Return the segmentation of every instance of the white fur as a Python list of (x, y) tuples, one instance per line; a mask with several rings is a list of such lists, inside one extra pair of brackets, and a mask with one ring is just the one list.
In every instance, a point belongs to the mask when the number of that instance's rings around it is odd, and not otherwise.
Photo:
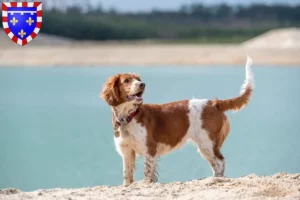
[(189, 116), (190, 126), (188, 130), (188, 135), (190, 139), (193, 139), (198, 137), (200, 132), (202, 132), (202, 123), (201, 116), (204, 106), (207, 104), (208, 100), (204, 99), (193, 99), (189, 101)]
[(212, 167), (213, 172), (215, 177), (216, 176), (223, 176), (225, 165), (225, 160), (221, 160), (215, 156), (213, 148), (214, 147), (214, 143), (209, 137), (208, 132), (204, 129), (202, 127), (202, 121), (201, 117), (203, 110), (203, 109), (206, 105), (208, 101), (209, 100), (203, 99), (192, 99), (189, 103), (189, 116), (190, 126), (188, 130), (188, 138), (192, 139), (196, 144), (201, 155), (206, 158)]
[(119, 137), (114, 137), (116, 148), (117, 151), (122, 157), (123, 155), (121, 151), (121, 147), (119, 146), (127, 146), (134, 150), (135, 150), (138, 155), (145, 155), (147, 149), (146, 148), (146, 137), (147, 133), (146, 129), (139, 124), (134, 118), (130, 123), (125, 126), (127, 127), (123, 129), (121, 128), (120, 130), (121, 132), (125, 130), (128, 131), (129, 135), (127, 136), (123, 136), (126, 135), (121, 133)]
[(139, 80), (134, 79), (131, 85), (130, 90), (132, 94), (136, 93), (136, 92), (139, 88), (141, 81), (137, 81)]
[(209, 137), (207, 131), (202, 128), (202, 121), (201, 117), (204, 106), (207, 104), (208, 100), (204, 99), (191, 99), (189, 103), (189, 109), (190, 111), (189, 116), (190, 126), (188, 130), (188, 135), (190, 140), (191, 138), (197, 146), (199, 151), (205, 158), (214, 156), (213, 155), (213, 151), (212, 153), (213, 147), (213, 143)]
[(137, 109), (137, 106), (136, 106), (134, 101), (128, 101), (130, 102), (126, 102), (114, 107), (113, 108), (113, 113), (117, 119), (119, 119), (127, 117), (129, 114), (130, 113)]
[(245, 68), (246, 78), (244, 84), (242, 85), (240, 93), (242, 94), (244, 93), (247, 86), (250, 86), (253, 90), (254, 86), (254, 81), (253, 74), (251, 68), (251, 67), (253, 63), (252, 59), (247, 54), (247, 60)]

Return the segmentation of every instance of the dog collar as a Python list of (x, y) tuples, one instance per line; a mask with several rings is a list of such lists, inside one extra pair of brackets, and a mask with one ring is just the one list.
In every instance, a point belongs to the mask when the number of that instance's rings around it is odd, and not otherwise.
[(135, 116), (138, 112), (138, 109), (134, 111), (129, 114), (129, 116), (119, 119), (121, 120), (116, 120), (115, 123), (116, 126), (120, 126), (122, 123), (123, 125), (125, 121), (127, 124), (130, 123)]

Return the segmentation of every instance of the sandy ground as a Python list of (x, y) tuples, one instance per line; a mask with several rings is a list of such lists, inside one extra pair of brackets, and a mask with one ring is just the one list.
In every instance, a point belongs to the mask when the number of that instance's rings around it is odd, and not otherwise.
[(67, 46), (32, 46), (28, 45), (29, 46), (0, 49), (0, 66), (4, 67), (9, 66), (82, 66), (121, 65), (138, 65), (142, 66), (153, 65), (228, 65), (243, 64), (247, 53), (252, 57), (256, 64), (263, 65), (296, 65), (300, 66), (300, 49), (262, 49), (248, 48), (237, 45), (173, 45), (151, 44), (107, 44), (85, 45), (74, 44)]
[(47, 66), (83, 66), (123, 65), (151, 66), (156, 65), (160, 66), (165, 65), (241, 65), (245, 62), (246, 54), (249, 54), (257, 65), (267, 65), (272, 66), (276, 65), (289, 66), (300, 66), (300, 29), (274, 30), (252, 39), (242, 44), (234, 45), (210, 45), (188, 44), (158, 44), (152, 41), (122, 42), (78, 42), (63, 38), (40, 34), (31, 42), (27, 46), (22, 47), (12, 42), (4, 32), (0, 28), (0, 66), (5, 67), (18, 66), (36, 66), (40, 67)]
[(272, 176), (258, 176), (254, 174), (235, 179), (227, 178), (215, 178), (211, 177), (204, 179), (185, 182), (177, 182), (162, 184), (151, 184), (147, 185), (142, 182), (138, 182), (128, 187), (118, 186), (119, 187), (99, 186), (91, 188), (69, 189), (60, 189), (38, 190), (31, 192), (25, 192), (15, 189), (10, 189), (0, 190), (0, 200), (16, 200), (22, 199), (27, 200), (31, 199), (38, 200), (52, 200), (56, 199), (71, 200), (105, 200), (109, 199), (116, 200), (171, 200), (175, 199), (186, 200), (211, 200), (216, 199), (220, 200), (237, 199), (249, 199), (253, 200), (264, 199), (275, 199), (300, 200), (300, 174), (294, 174), (280, 173)]
[(293, 48), (300, 48), (300, 28), (285, 28), (281, 29), (277, 29), (268, 31), (243, 43), (242, 45), (246, 47), (257, 48), (263, 48), (267, 49), (274, 48), (286, 49)]

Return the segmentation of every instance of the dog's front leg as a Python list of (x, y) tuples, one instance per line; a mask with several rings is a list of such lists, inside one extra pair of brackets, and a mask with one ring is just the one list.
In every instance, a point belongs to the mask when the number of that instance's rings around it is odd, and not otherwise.
[(152, 156), (148, 154), (146, 155), (145, 155), (144, 172), (144, 181), (148, 183), (158, 182), (157, 181), (156, 170), (156, 166), (157, 164), (155, 156)]
[(134, 176), (135, 165), (136, 155), (135, 151), (130, 148), (127, 146), (122, 146), (121, 149), (122, 153), (123, 165), (123, 176), (124, 180), (123, 185), (126, 186), (130, 185), (134, 180)]

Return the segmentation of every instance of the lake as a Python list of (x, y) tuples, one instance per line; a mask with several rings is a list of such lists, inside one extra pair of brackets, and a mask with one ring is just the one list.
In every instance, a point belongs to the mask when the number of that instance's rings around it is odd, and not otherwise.
[[(124, 72), (135, 72), (139, 74), (147, 85), (143, 103), (164, 103), (183, 99), (198, 98), (218, 98), (223, 99), (237, 96), (245, 77), (244, 66), (235, 66), (202, 67), (187, 66), (181, 67), (138, 67), (122, 66), (94, 68), (90, 67), (80, 68), (0, 68), (0, 188), (14, 187), (26, 191), (31, 191), (37, 189), (58, 188), (90, 187), (100, 185), (122, 185), (122, 161), (114, 147), (110, 108), (99, 96), (102, 86), (109, 76)], [(231, 123), (231, 131), (222, 149), (227, 165), (225, 175), (231, 177), (238, 177), (254, 173), (261, 175), (269, 175), (280, 172), (300, 173), (300, 152), (299, 148), (300, 134), (300, 68), (294, 67), (279, 67), (253, 66), (255, 81), (255, 89), (253, 97), (248, 106), (238, 113), (228, 112)], [(209, 177), (213, 174), (207, 161), (200, 156), (194, 145), (189, 144), (180, 149), (160, 158), (158, 164), (159, 182), (184, 181)], [(137, 181), (143, 178), (143, 158), (138, 158), (135, 176)]]

